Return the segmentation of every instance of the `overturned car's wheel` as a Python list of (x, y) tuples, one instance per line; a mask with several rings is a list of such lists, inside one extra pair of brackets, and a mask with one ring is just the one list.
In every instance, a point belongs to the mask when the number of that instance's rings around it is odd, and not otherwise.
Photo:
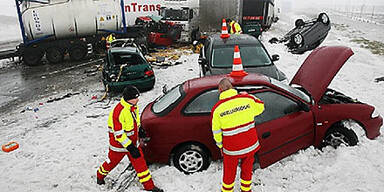
[(292, 40), (292, 41), (296, 47), (299, 47), (303, 44), (304, 40), (303, 36), (301, 34), (297, 33), (291, 36)]
[(305, 21), (304, 23), (303, 19), (297, 19), (295, 22), (295, 27), (297, 28), (305, 25)]
[(328, 130), (320, 147), (331, 146), (335, 148), (336, 148), (342, 144), (346, 145), (347, 146), (355, 146), (358, 142), (358, 138), (354, 131), (343, 126), (344, 125), (338, 124), (340, 125), (336, 125)]
[(207, 169), (210, 163), (210, 159), (207, 151), (200, 146), (193, 144), (189, 144), (187, 145), (181, 146), (181, 147), (177, 149), (173, 157), (173, 162), (176, 168), (185, 173), (185, 174), (189, 174), (201, 171)]
[(318, 22), (322, 22), (323, 24), (328, 25), (330, 22), (328, 15), (325, 13), (320, 13), (317, 20)]

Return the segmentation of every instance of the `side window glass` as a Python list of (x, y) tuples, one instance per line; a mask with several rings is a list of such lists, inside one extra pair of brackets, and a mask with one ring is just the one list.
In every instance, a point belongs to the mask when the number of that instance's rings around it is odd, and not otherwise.
[(218, 102), (219, 96), (218, 90), (217, 89), (215, 90), (211, 90), (203, 93), (198, 96), (191, 101), (184, 110), (184, 113), (187, 114), (195, 114), (206, 113), (210, 113), (214, 105)]
[(292, 113), (300, 111), (300, 108), (297, 103), (290, 99), (274, 92), (269, 91), (267, 92), (261, 92), (253, 94), (255, 96), (264, 102), (264, 105), (265, 109), (263, 113), (258, 116), (255, 117), (255, 120), (256, 124), (260, 124), (265, 122), (279, 118)]

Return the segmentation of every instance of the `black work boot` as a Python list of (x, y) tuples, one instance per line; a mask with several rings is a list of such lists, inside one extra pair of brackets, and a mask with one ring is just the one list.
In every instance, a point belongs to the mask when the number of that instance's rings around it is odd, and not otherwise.
[(163, 192), (165, 191), (155, 186), (152, 190), (149, 191), (156, 192)]
[(101, 179), (97, 178), (97, 184), (100, 185), (104, 185), (105, 183), (104, 179)]

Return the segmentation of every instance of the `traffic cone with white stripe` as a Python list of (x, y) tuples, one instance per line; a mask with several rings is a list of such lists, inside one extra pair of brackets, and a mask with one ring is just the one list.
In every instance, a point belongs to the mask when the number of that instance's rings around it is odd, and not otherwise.
[(222, 21), (222, 29), (220, 37), (223, 39), (229, 38), (230, 36), (228, 32), (227, 25), (226, 26), (226, 21), (224, 18)]
[(233, 69), (231, 73), (230, 72), (230, 76), (235, 77), (242, 77), (247, 75), (249, 73), (246, 73), (243, 69), (243, 67), (242, 62), (238, 45), (236, 45), (234, 49), (234, 54), (233, 65)]

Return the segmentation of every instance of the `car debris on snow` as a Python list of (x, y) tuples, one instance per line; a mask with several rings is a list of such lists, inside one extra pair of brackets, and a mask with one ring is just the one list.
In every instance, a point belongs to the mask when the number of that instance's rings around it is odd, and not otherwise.
[(179, 61), (181, 56), (184, 55), (189, 55), (193, 54), (192, 47), (193, 46), (185, 46), (181, 47), (173, 47), (162, 49), (159, 48), (155, 49), (155, 52), (149, 53), (150, 54), (146, 56), (147, 61), (152, 65), (155, 66), (171, 66), (178, 65), (184, 63), (181, 61)]
[(378, 77), (380, 78), (375, 78), (375, 82), (377, 83), (381, 81), (384, 81), (384, 77)]
[(67, 94), (61, 97), (50, 99), (46, 102), (48, 103), (52, 103), (50, 102), (58, 101), (63, 99), (68, 98), (72, 96), (80, 94), (81, 93), (67, 93)]

